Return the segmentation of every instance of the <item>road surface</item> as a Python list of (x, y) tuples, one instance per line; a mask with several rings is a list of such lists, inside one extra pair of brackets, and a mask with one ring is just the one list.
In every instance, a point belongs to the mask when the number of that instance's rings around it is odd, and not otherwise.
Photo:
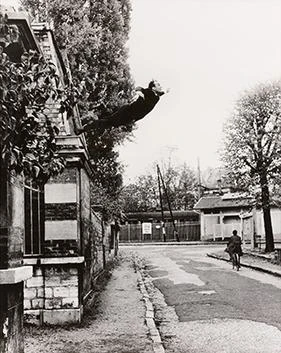
[(164, 345), (167, 353), (281, 353), (281, 279), (273, 276), (249, 269), (243, 268), (238, 272), (232, 269), (232, 264), (207, 257), (206, 253), (222, 249), (218, 247), (198, 246), (151, 246), (123, 247), (121, 251), (134, 252), (138, 256), (146, 258), (148, 264), (147, 271), (152, 280), (153, 285), (150, 291), (156, 311), (156, 318)]

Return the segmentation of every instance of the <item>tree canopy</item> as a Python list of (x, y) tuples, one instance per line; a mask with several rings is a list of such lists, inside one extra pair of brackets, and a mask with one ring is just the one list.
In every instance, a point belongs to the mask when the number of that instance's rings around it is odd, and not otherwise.
[[(161, 173), (163, 178), (171, 206), (173, 210), (183, 210), (192, 209), (197, 198), (197, 182), (195, 172), (185, 164), (177, 166), (172, 166), (170, 163)], [(121, 195), (124, 209), (127, 212), (145, 211), (160, 210), (160, 201), (159, 188), (157, 176), (156, 164), (154, 170), (138, 177), (134, 183), (131, 183), (123, 188)], [(161, 183), (161, 190), (164, 210), (168, 210), (168, 199)]]
[[(97, 0), (22, 0), (24, 7), (28, 9), (36, 20), (51, 22), (54, 30), (54, 35), (60, 49), (66, 52), (73, 78), (74, 85), (83, 82), (86, 92), (79, 105), (83, 123), (97, 117), (104, 116), (111, 113), (130, 99), (134, 85), (130, 73), (129, 66), (127, 62), (128, 54), (126, 43), (128, 39), (131, 7), (129, 0), (113, 0), (109, 1)], [(122, 173), (122, 168), (118, 161), (118, 154), (115, 150), (116, 145), (123, 142), (130, 134), (133, 127), (115, 129), (102, 133), (96, 130), (87, 135), (88, 145), (96, 181), (106, 189), (110, 187), (109, 193), (112, 193), (113, 185), (117, 187), (120, 183), (120, 177)]]
[(8, 20), (7, 15), (0, 14), (0, 33), (1, 37), (0, 54), (0, 113), (1, 117), (0, 126), (0, 161), (3, 169), (12, 169), (19, 173), (22, 172), (27, 176), (38, 179), (42, 182), (46, 180), (49, 176), (60, 172), (64, 165), (62, 160), (58, 155), (56, 150), (55, 137), (59, 131), (57, 126), (51, 121), (46, 113), (46, 110), (51, 101), (57, 103), (64, 102), (64, 106), (70, 108), (65, 102), (65, 98), (59, 84), (59, 77), (57, 76), (55, 66), (50, 62), (46, 62), (42, 56), (35, 51), (24, 52), (20, 59), (12, 61), (5, 52), (11, 43), (17, 43), (19, 40), (19, 33), (16, 25), (8, 25)]

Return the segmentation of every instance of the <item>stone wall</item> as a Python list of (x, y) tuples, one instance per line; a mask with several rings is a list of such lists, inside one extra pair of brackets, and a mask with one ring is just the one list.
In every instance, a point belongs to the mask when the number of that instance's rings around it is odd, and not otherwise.
[(84, 255), (85, 261), (83, 275), (82, 297), (86, 298), (88, 293), (94, 288), (96, 279), (104, 269), (107, 262), (111, 260), (113, 255), (110, 251), (110, 224), (105, 224), (101, 210), (97, 211), (93, 211), (91, 208), (92, 199), (91, 190), (91, 184), (89, 176), (85, 169), (80, 169), (80, 189), (81, 195), (80, 210), (81, 214), (80, 218), (81, 240), (81, 255)]
[(82, 168), (77, 164), (70, 164), (61, 175), (51, 179), (45, 186), (45, 238), (42, 256), (35, 258), (25, 258), (25, 265), (33, 265), (33, 277), (26, 282), (24, 292), (25, 322), (41, 325), (45, 323), (54, 324), (76, 323), (81, 321), (83, 310), (83, 302), (94, 287), (96, 278), (102, 271), (112, 255), (109, 248), (110, 242), (108, 229), (110, 228), (103, 224), (102, 213), (91, 211), (91, 200), (90, 179), (86, 169)]
[(24, 295), (24, 305), (25, 311), (24, 316), (25, 322), (38, 325), (47, 324), (55, 324), (76, 323), (81, 321), (83, 310), (81, 299), (81, 263), (83, 263), (83, 258), (79, 257), (78, 258), (58, 259), (41, 259), (41, 265), (34, 265), (33, 270), (33, 277), (25, 282)]
[[(90, 223), (89, 236), (87, 244), (85, 244), (85, 254), (84, 252), (85, 260), (85, 265), (83, 281), (83, 297), (86, 297), (89, 292), (94, 288), (96, 279), (100, 274), (103, 270), (105, 265), (104, 260), (103, 235), (102, 215), (97, 212), (91, 212)], [(106, 256), (105, 259), (107, 261)]]
[[(104, 224), (101, 212), (93, 212), (91, 208), (91, 198), (90, 171), (84, 163), (84, 154), (80, 151), (77, 157), (70, 157), (66, 168), (63, 173), (49, 180), (45, 187), (45, 236), (42, 254), (38, 257), (25, 259), (25, 265), (33, 265), (33, 277), (26, 282), (24, 293), (25, 321), (34, 324), (55, 324), (76, 323), (81, 321), (84, 302), (94, 288), (96, 278), (100, 274), (114, 254), (111, 250), (111, 226)], [(71, 138), (65, 138), (62, 143), (78, 142)], [(66, 148), (64, 144), (60, 147)]]

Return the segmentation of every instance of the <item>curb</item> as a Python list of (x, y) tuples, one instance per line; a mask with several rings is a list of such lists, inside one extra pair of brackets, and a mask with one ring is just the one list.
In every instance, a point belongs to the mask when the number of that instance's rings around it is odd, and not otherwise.
[(192, 241), (188, 242), (150, 242), (144, 243), (138, 242), (134, 243), (133, 241), (132, 243), (126, 242), (121, 242), (119, 243), (119, 247), (127, 247), (132, 246), (130, 247), (155, 246), (198, 246), (196, 245), (202, 246), (206, 245), (217, 246), (226, 245), (227, 241), (214, 242), (202, 241)]
[[(241, 267), (244, 267), (248, 268), (265, 273), (270, 274), (277, 277), (281, 277), (281, 272), (277, 272), (264, 268), (257, 266), (247, 264), (243, 263), (240, 263)], [(215, 259), (221, 260), (227, 262), (229, 262), (229, 260), (217, 255), (209, 254), (207, 254), (207, 256)]]
[(145, 304), (145, 322), (149, 330), (149, 334), (151, 338), (152, 342), (152, 345), (154, 353), (165, 353), (165, 350), (162, 342), (161, 337), (155, 323), (155, 321), (153, 305), (149, 297), (142, 274), (140, 270), (137, 270), (137, 277), (139, 288), (143, 298), (143, 300)]
[(244, 253), (255, 258), (261, 258), (259, 259), (270, 261), (271, 259), (270, 257), (263, 254), (258, 253), (250, 252), (245, 251)]

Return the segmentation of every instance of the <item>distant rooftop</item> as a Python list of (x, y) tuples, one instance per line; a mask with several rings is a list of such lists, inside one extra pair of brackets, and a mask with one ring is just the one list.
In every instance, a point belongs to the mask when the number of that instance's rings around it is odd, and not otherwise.
[(201, 210), (212, 209), (232, 208), (241, 207), (249, 207), (254, 205), (256, 200), (252, 197), (248, 195), (240, 193), (234, 193), (232, 194), (226, 194), (221, 196), (217, 195), (211, 196), (204, 196), (198, 201), (194, 207), (194, 209), (203, 209)]
[[(140, 220), (138, 221), (150, 220), (154, 219), (155, 220), (161, 220), (162, 214), (161, 216), (161, 211), (153, 211), (149, 212), (132, 212), (126, 213), (126, 216), (127, 220)], [(177, 219), (183, 219), (192, 221), (193, 220), (198, 220), (199, 216), (198, 212), (191, 210), (188, 210), (184, 211), (173, 211), (172, 213), (174, 218)], [(164, 215), (165, 219), (167, 219), (171, 218), (170, 212), (168, 211), (164, 211)]]

